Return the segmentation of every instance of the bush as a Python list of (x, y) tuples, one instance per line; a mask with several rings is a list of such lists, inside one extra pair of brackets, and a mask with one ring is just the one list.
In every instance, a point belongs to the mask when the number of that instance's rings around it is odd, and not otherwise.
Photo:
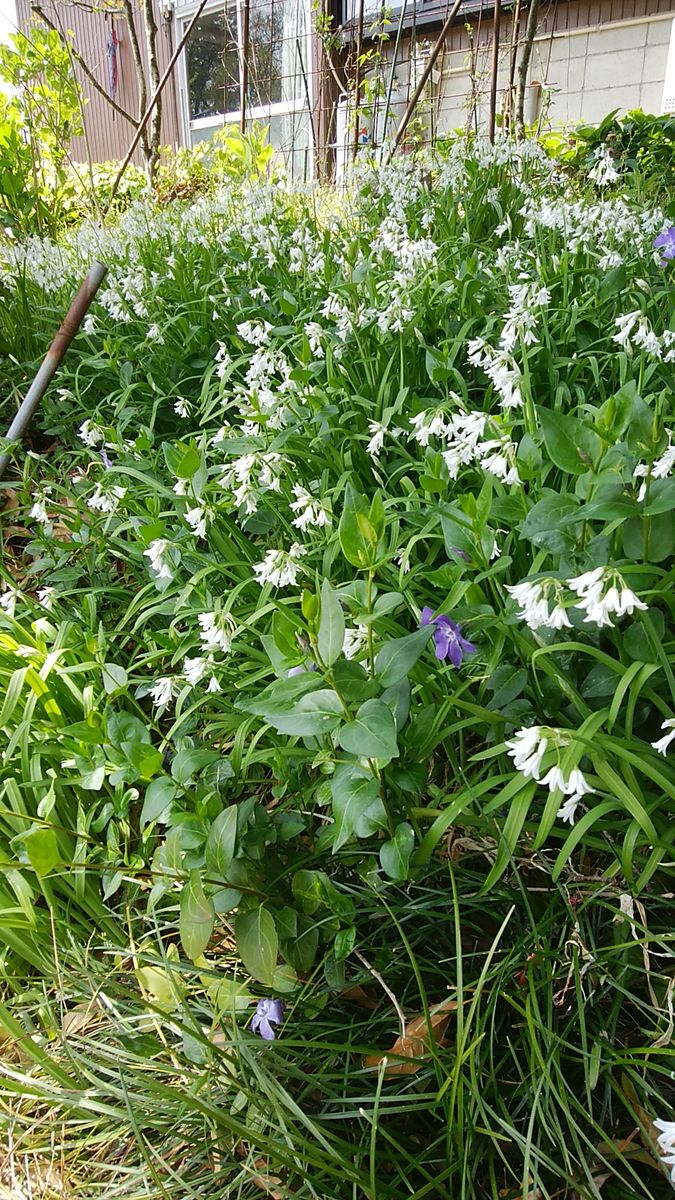
[[(151, 1067), (128, 1065), (137, 1130), (152, 1091), (153, 1146), (173, 1146), (179, 1107), (187, 1122), (180, 1145), (193, 1145), (198, 1113), (223, 1188), (318, 1196), (598, 1196), (667, 1195), (652, 1119), (671, 1115), (667, 897), (672, 890), (673, 619), (672, 262), (654, 249), (668, 222), (631, 195), (582, 201), (534, 144), (448, 148), (444, 160), (362, 169), (346, 195), (295, 193), (266, 178), (235, 182), (192, 205), (135, 206), (93, 244), (112, 267), (41, 417), (50, 453), (26, 457), (15, 490), (4, 603), (7, 750), (3, 762), (9, 975), (36, 971), (26, 924), (70, 913), (79, 931), (97, 880), (93, 967), (131, 953), (137, 988), (112, 980), (125, 1013), (51, 1095), (56, 1110), (79, 1116), (72, 1081), (92, 1071), (101, 1097), (110, 1057), (134, 1027), (156, 1040), (132, 1047)], [(5, 337), (28, 311), (35, 358), (92, 253), (87, 225), (59, 244), (36, 241), (5, 249)], [(287, 1022), (271, 1047), (243, 1027), (257, 998), (284, 998)], [(39, 1072), (62, 1068), (63, 1042), (57, 1037)], [(2, 367), (17, 387), (31, 359)], [(72, 989), (95, 993), (75, 963)], [(180, 1082), (156, 1091), (170, 1064)]]

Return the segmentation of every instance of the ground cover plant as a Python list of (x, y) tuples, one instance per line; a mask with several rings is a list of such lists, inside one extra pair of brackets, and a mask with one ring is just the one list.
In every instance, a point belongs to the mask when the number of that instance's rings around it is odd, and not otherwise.
[(104, 230), (87, 223), (57, 243), (31, 238), (2, 247), (2, 384), (10, 400), (22, 390), (92, 256), (111, 268), (7, 490), (0, 640), (2, 763), (3, 1102), (13, 1185), (77, 1194), (365, 1197), (668, 1197), (674, 1144), (672, 919), (675, 680), (673, 673), (673, 403), (675, 238), (665, 210), (646, 207), (608, 162), (579, 190), (534, 143), (455, 144), (436, 159), (363, 167), (345, 192), (301, 191), (263, 177), (186, 205), (135, 206)]

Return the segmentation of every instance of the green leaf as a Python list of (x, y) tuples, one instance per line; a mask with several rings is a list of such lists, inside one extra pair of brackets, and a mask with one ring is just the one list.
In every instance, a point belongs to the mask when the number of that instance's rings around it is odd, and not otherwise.
[(353, 950), (356, 940), (356, 929), (353, 925), (339, 931), (335, 938), (334, 947), (334, 957), (337, 962), (341, 962), (345, 960)]
[(384, 645), (379, 652), (375, 660), (375, 671), (383, 689), (390, 687), (406, 677), (421, 655), (433, 631), (433, 626), (429, 625), (406, 636), (392, 640)]
[(205, 850), (205, 864), (207, 872), (221, 879), (226, 880), (236, 850), (238, 809), (236, 805), (232, 805), (219, 814), (211, 826), (207, 839)]
[(528, 675), (525, 670), (517, 669), (510, 665), (503, 664), (494, 671), (487, 682), (487, 686), (494, 694), (490, 703), (491, 708), (499, 710), (521, 695), (527, 685)]
[(297, 700), (309, 692), (318, 690), (322, 684), (321, 676), (316, 672), (307, 671), (302, 674), (282, 680), (276, 681), (254, 698), (237, 700), (236, 707), (241, 710), (263, 718), (271, 722), (272, 717), (281, 714), (287, 714)]
[(414, 847), (414, 833), (412, 827), (404, 821), (397, 826), (393, 838), (382, 845), (380, 851), (380, 863), (384, 872), (394, 881), (401, 882), (407, 879), (411, 854)]
[(144, 801), (140, 819), (140, 827), (142, 831), (151, 822), (159, 820), (163, 814), (168, 815), (168, 810), (177, 793), (177, 787), (175, 783), (166, 777), (160, 777), (151, 781), (146, 788)]
[(212, 901), (203, 891), (199, 870), (191, 870), (187, 883), (181, 892), (179, 929), (181, 941), (185, 953), (193, 961), (201, 956), (207, 947), (212, 934), (215, 917), (215, 909)]
[(341, 549), (344, 556), (351, 565), (363, 569), (373, 565), (376, 559), (379, 539), (377, 530), (372, 522), (369, 509), (362, 497), (360, 497), (351, 484), (348, 483), (345, 494), (345, 503), (338, 529), (338, 535)]
[(269, 722), (278, 732), (293, 736), (311, 737), (320, 736), (334, 729), (340, 722), (343, 716), (342, 703), (333, 689), (323, 689), (312, 693), (301, 698), (290, 713), (272, 715), (267, 718)]
[(357, 825), (371, 807), (380, 802), (378, 782), (373, 776), (350, 764), (339, 765), (331, 779), (332, 807), (336, 828), (333, 843), (333, 853), (337, 852), (347, 841), (357, 834)]
[(191, 783), (194, 776), (198, 771), (215, 762), (221, 757), (220, 752), (203, 747), (183, 749), (177, 753), (171, 764), (171, 775), (176, 782), (183, 787), (188, 787)]
[(126, 670), (122, 667), (113, 663), (104, 663), (102, 669), (103, 685), (107, 695), (112, 695), (116, 692), (125, 688), (127, 684), (128, 678)]
[(371, 699), (361, 705), (353, 721), (341, 727), (337, 735), (338, 744), (346, 751), (358, 757), (373, 758), (392, 758), (398, 756), (398, 750), (395, 721), (391, 711), (381, 700)]
[(544, 436), (545, 444), (552, 462), (561, 469), (572, 474), (583, 474), (596, 460), (601, 450), (601, 442), (597, 435), (580, 420), (552, 409), (538, 406), (536, 411)]
[(260, 904), (259, 906), (237, 916), (234, 923), (237, 950), (249, 974), (259, 982), (272, 987), (278, 951), (278, 938), (274, 921), (269, 911)]
[(345, 626), (344, 614), (336, 594), (329, 581), (324, 579), (321, 590), (321, 613), (317, 639), (319, 657), (325, 665), (331, 666), (341, 654), (344, 642)]
[(569, 545), (570, 538), (559, 530), (561, 522), (578, 508), (578, 499), (573, 495), (560, 495), (548, 492), (529, 511), (519, 530), (521, 537), (531, 541), (537, 546), (555, 553), (562, 553)]
[(39, 877), (47, 876), (51, 871), (61, 860), (56, 834), (52, 828), (35, 827), (23, 836), (22, 841), (28, 856), (31, 865)]

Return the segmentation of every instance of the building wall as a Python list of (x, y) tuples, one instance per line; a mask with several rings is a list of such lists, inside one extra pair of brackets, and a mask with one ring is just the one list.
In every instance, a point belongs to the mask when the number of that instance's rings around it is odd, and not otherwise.
[[(114, 112), (75, 63), (75, 74), (82, 86), (87, 103), (85, 109), (85, 136), (73, 140), (72, 151), (75, 161), (104, 161), (124, 157), (134, 134), (134, 127)], [(110, 17), (57, 0), (42, 0), (42, 6), (52, 22), (62, 31), (73, 30), (73, 44), (103, 87), (108, 91), (108, 66), (106, 50)], [(128, 29), (125, 19), (116, 19), (115, 26), (118, 37), (118, 86), (115, 100), (133, 117), (138, 117), (138, 88)], [(182, 142), (175, 84), (171, 77), (162, 94), (162, 144), (174, 146)], [(160, 75), (166, 66), (173, 50), (173, 21), (166, 22), (162, 17), (159, 3), (155, 0), (155, 9), (158, 28), (157, 47)], [(17, 0), (18, 23), (25, 28), (30, 22), (30, 0)], [(135, 5), (135, 26), (141, 50), (145, 54), (141, 18)], [(141, 161), (137, 151), (135, 161)]]
[[(550, 4), (542, 11), (528, 75), (532, 84), (545, 84), (538, 109), (536, 102), (540, 89), (533, 85), (530, 95), (529, 116), (535, 118), (543, 105), (545, 122), (557, 126), (581, 121), (598, 122), (612, 109), (627, 110), (638, 107), (657, 114), (660, 109), (671, 30), (675, 14), (674, 0), (572, 0)], [(471, 41), (464, 25), (453, 27), (432, 77), (431, 97), (424, 118), (436, 134), (486, 121), (491, 70), (493, 19), (491, 15), (471, 19)], [(415, 76), (414, 56), (423, 64), (425, 51), (438, 35), (426, 29), (400, 47), (394, 108), (396, 118), (402, 113)], [(509, 50), (511, 42), (511, 16), (507, 13), (500, 23), (500, 68), (498, 80), (498, 109), (502, 109), (508, 85)], [(471, 73), (469, 64), (473, 52), (476, 104), (471, 105)], [(517, 36), (524, 33), (524, 16)]]

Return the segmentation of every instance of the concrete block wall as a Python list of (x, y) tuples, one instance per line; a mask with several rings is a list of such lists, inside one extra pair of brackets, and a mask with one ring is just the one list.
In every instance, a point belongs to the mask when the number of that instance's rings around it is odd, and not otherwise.
[[(586, 122), (597, 123), (613, 109), (624, 111), (636, 108), (657, 114), (660, 110), (671, 31), (675, 14), (675, 7), (669, 12), (540, 34), (535, 39), (530, 69), (530, 81), (545, 85), (542, 96), (546, 123), (556, 126)], [(435, 133), (440, 133), (467, 126), (471, 86), (468, 49), (464, 47), (444, 52), (434, 73), (433, 104)], [(476, 55), (477, 94), (476, 116), (479, 123), (486, 120), (491, 64), (491, 32), (484, 29)], [(502, 103), (508, 83), (508, 49), (510, 30), (506, 23), (502, 30), (498, 106)], [(412, 48), (410, 43), (400, 48), (397, 75), (400, 96), (408, 89), (409, 59)], [(418, 52), (424, 42), (418, 37)], [(430, 32), (427, 43), (434, 41)]]

